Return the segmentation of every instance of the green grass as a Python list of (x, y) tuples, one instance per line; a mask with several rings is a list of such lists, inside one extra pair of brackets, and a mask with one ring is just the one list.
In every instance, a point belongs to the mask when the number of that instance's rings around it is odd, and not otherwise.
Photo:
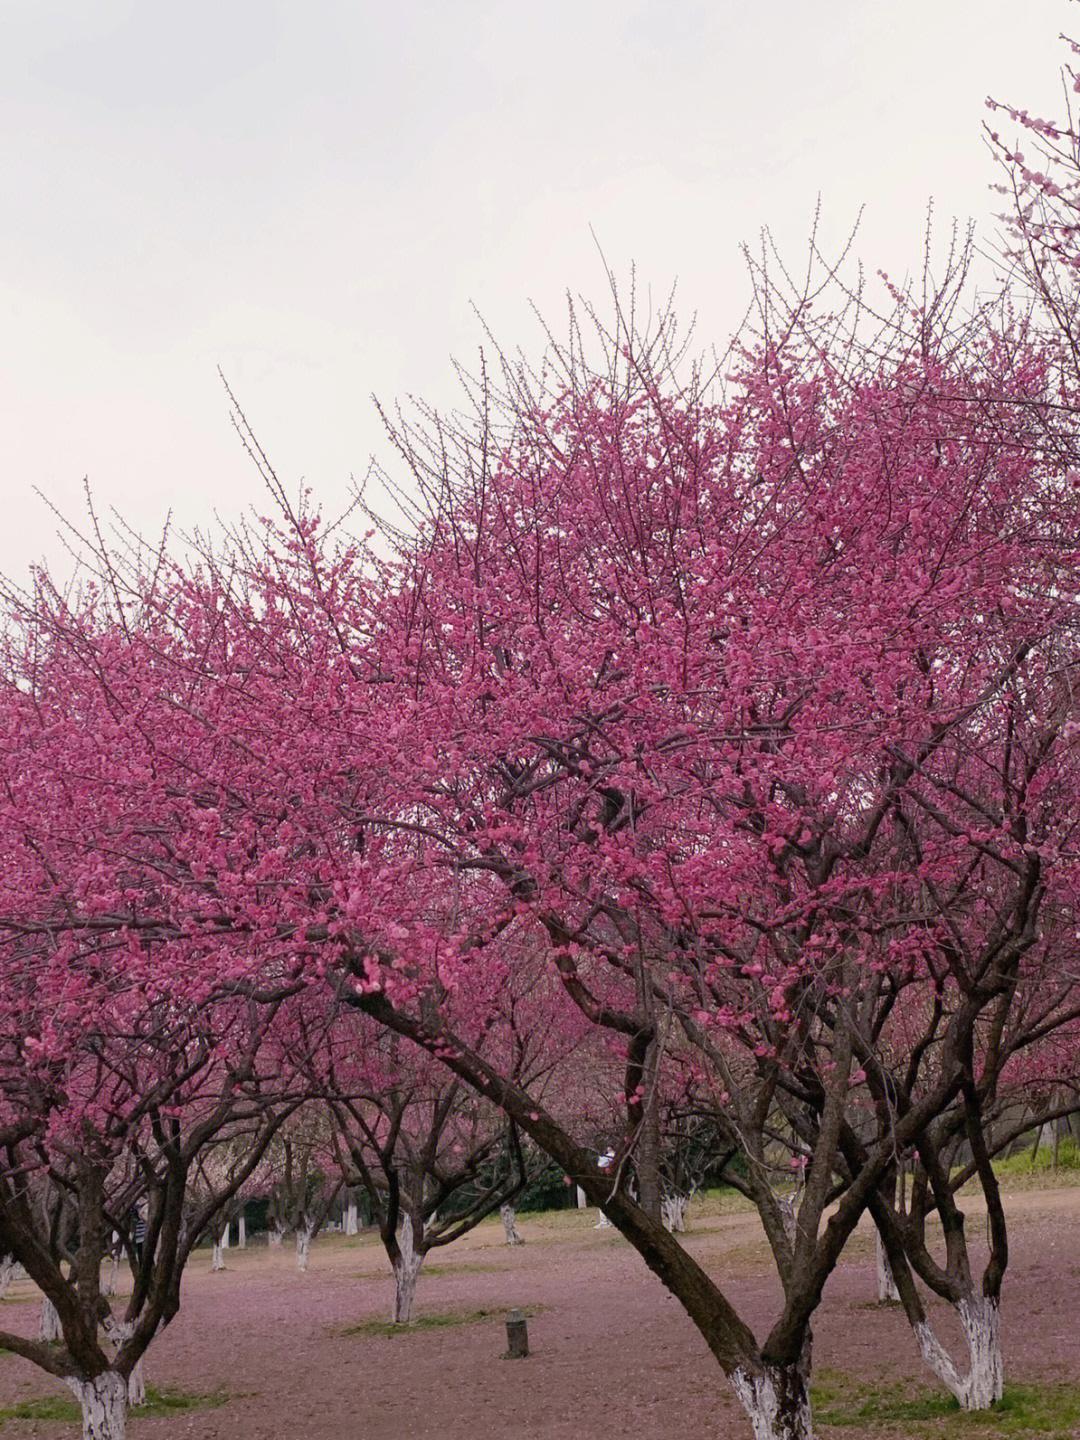
[(390, 1322), (374, 1320), (367, 1320), (345, 1328), (343, 1334), (391, 1338), (412, 1335), (428, 1331), (486, 1322), (503, 1318), (510, 1313), (510, 1308), (518, 1308), (527, 1318), (539, 1314), (540, 1306), (525, 1306), (432, 1312), (420, 1316), (409, 1325), (396, 1325)]
[[(1006, 1159), (998, 1159), (993, 1162), (995, 1173), (1002, 1178), (1023, 1177), (1035, 1175), (1054, 1175), (1052, 1141), (1045, 1140), (1033, 1156), (1030, 1147)], [(1057, 1171), (1080, 1172), (1080, 1146), (1072, 1137), (1064, 1136), (1059, 1140)]]
[[(169, 1415), (202, 1408), (215, 1408), (225, 1403), (231, 1397), (222, 1391), (201, 1394), (172, 1388), (147, 1386), (147, 1405), (129, 1410), (129, 1419)], [(77, 1401), (67, 1396), (53, 1395), (20, 1402), (0, 1409), (0, 1421), (13, 1420), (56, 1421), (81, 1424), (81, 1410)]]
[(505, 1268), (487, 1263), (478, 1262), (455, 1265), (444, 1265), (436, 1264), (424, 1266), (420, 1273), (421, 1280), (429, 1278), (497, 1271)]
[(815, 1421), (819, 1426), (896, 1428), (896, 1434), (913, 1440), (959, 1440), (966, 1436), (995, 1440), (999, 1437), (1022, 1437), (1027, 1440), (1074, 1440), (1080, 1421), (1080, 1386), (1075, 1384), (1007, 1385), (1002, 1401), (990, 1411), (962, 1413), (953, 1397), (900, 1382), (876, 1386), (853, 1381), (826, 1369), (810, 1388)]

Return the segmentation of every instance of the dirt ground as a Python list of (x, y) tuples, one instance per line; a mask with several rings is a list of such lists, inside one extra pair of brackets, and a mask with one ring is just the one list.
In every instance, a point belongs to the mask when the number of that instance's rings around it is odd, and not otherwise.
[[(149, 1381), (197, 1392), (227, 1391), (226, 1404), (170, 1416), (140, 1417), (131, 1426), (136, 1440), (391, 1440), (589, 1440), (594, 1437), (670, 1440), (671, 1434), (741, 1440), (750, 1429), (696, 1329), (624, 1240), (610, 1230), (595, 1230), (595, 1210), (520, 1218), (526, 1246), (507, 1249), (497, 1220), (434, 1255), (418, 1287), (417, 1313), (495, 1311), (486, 1318), (391, 1338), (347, 1331), (359, 1322), (389, 1316), (390, 1268), (375, 1236), (317, 1240), (307, 1275), (299, 1275), (290, 1250), (230, 1250), (225, 1273), (210, 1273), (208, 1252), (199, 1252), (188, 1269), (181, 1313), (149, 1351)], [(1009, 1197), (1011, 1253), (1001, 1320), (1008, 1381), (1080, 1380), (1080, 1188), (1020, 1192)], [(876, 1384), (923, 1376), (902, 1314), (877, 1307), (870, 1232), (856, 1235), (829, 1285), (815, 1321), (815, 1373), (835, 1372)], [(755, 1215), (718, 1212), (718, 1202), (705, 1200), (694, 1210), (687, 1248), (707, 1266), (760, 1335), (776, 1311), (778, 1294)], [(0, 1354), (0, 1407), (63, 1388), (19, 1358)], [(26, 1281), (15, 1284), (0, 1308), (0, 1328), (33, 1334), (39, 1305)], [(57, 1422), (13, 1420), (0, 1424), (2, 1440), (72, 1440), (77, 1427)], [(505, 1309), (529, 1307), (530, 1358), (506, 1361)], [(819, 1428), (825, 1440), (906, 1435), (905, 1429)], [(971, 1236), (983, 1229), (974, 1200), (967, 1205)], [(957, 1339), (939, 1305), (933, 1319), (952, 1342)]]

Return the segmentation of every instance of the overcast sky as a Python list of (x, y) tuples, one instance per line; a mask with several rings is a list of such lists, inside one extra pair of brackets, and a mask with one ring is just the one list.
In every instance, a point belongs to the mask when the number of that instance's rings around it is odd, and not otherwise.
[(992, 235), (994, 169), (980, 132), (988, 93), (1043, 115), (1060, 115), (1060, 31), (1080, 30), (1080, 16), (1067, 0), (642, 0), (466, 0), (277, 4), (270, 0), (0, 1), (0, 348), (1, 571), (21, 580), (29, 562), (44, 557), (62, 574), (66, 561), (38, 488), (62, 511), (81, 519), (84, 475), (100, 506), (154, 531), (170, 508), (182, 526), (264, 505), (258, 479), (233, 433), (217, 370), (220, 364), (283, 481), (307, 480), (332, 509), (375, 453), (388, 453), (369, 396), (452, 399), (451, 356), (471, 360), (482, 338), (473, 305), (507, 348), (536, 353), (543, 343), (530, 300), (559, 328), (566, 290), (602, 301), (607, 287), (592, 228), (614, 273), (665, 293), (677, 278), (680, 314), (697, 313), (701, 345), (724, 344), (749, 295), (738, 247), (769, 226), (785, 255), (800, 255), (819, 192), (826, 240), (838, 240), (865, 205), (858, 247), (868, 266), (898, 276), (920, 264), (926, 203), (933, 196), (938, 225), (973, 216)]

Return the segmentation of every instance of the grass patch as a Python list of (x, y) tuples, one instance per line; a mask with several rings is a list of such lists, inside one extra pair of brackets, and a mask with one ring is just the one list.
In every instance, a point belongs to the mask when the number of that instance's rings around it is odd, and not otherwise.
[(825, 1427), (897, 1427), (897, 1434), (922, 1440), (952, 1440), (967, 1436), (991, 1440), (1009, 1436), (1021, 1440), (1073, 1440), (1080, 1422), (1080, 1385), (1059, 1383), (1006, 1385), (1002, 1401), (990, 1411), (963, 1413), (952, 1396), (900, 1383), (873, 1385), (853, 1381), (835, 1372), (823, 1371), (811, 1389), (815, 1422)]
[[(170, 1387), (147, 1386), (147, 1405), (129, 1410), (129, 1419), (170, 1415), (202, 1408), (215, 1408), (225, 1403), (231, 1397), (223, 1391), (204, 1393), (189, 1392)], [(13, 1420), (54, 1421), (81, 1424), (81, 1409), (76, 1399), (62, 1395), (52, 1395), (24, 1401), (0, 1409), (0, 1421)]]
[[(420, 1272), (420, 1283), (430, 1278), (434, 1279), (480, 1273), (505, 1273), (507, 1266), (480, 1262), (457, 1265), (425, 1265)], [(352, 1277), (354, 1282), (363, 1284), (374, 1283), (393, 1286), (393, 1272), (389, 1269), (379, 1269)]]
[[(996, 1174), (1004, 1178), (1056, 1173), (1053, 1163), (1053, 1145), (1051, 1140), (1044, 1140), (1034, 1155), (1029, 1148), (1008, 1158), (1000, 1158), (993, 1161), (993, 1167)], [(1080, 1171), (1080, 1145), (1071, 1137), (1064, 1136), (1059, 1139), (1057, 1165), (1057, 1171)]]
[(496, 1271), (505, 1268), (487, 1263), (478, 1262), (458, 1265), (425, 1265), (420, 1273), (421, 1280), (431, 1277), (437, 1278), (448, 1276), (470, 1274)]
[(36, 1399), (19, 1402), (13, 1405), (0, 1408), (0, 1421), (12, 1420), (61, 1421), (79, 1423), (81, 1419), (81, 1411), (79, 1405), (72, 1399), (62, 1396), (47, 1396)]
[(133, 1416), (165, 1415), (205, 1408), (219, 1408), (232, 1397), (222, 1389), (209, 1392), (191, 1392), (172, 1387), (156, 1387), (147, 1385), (147, 1406), (135, 1408), (129, 1412)]
[(503, 1318), (514, 1308), (519, 1310), (529, 1318), (539, 1313), (541, 1306), (482, 1308), (427, 1313), (418, 1317), (411, 1325), (396, 1325), (390, 1322), (374, 1320), (367, 1320), (345, 1328), (344, 1335), (358, 1335), (388, 1338), (407, 1336), (428, 1331), (486, 1322)]
[(724, 1215), (754, 1213), (755, 1205), (739, 1191), (725, 1185), (698, 1191), (690, 1202), (689, 1212), (691, 1216), (697, 1213), (704, 1213)]

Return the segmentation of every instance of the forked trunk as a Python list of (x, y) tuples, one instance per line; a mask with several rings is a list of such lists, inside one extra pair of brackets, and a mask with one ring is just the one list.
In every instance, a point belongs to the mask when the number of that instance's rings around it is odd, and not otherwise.
[(925, 1320), (913, 1326), (920, 1353), (929, 1367), (957, 1400), (963, 1411), (985, 1410), (1001, 1400), (1003, 1392), (1003, 1370), (1000, 1339), (999, 1303), (996, 1297), (973, 1295), (961, 1299), (955, 1307), (963, 1329), (969, 1353), (969, 1368), (966, 1375), (960, 1373)]
[(40, 1315), (38, 1337), (43, 1342), (49, 1343), (62, 1339), (62, 1329), (56, 1309), (49, 1298), (45, 1297), (43, 1301)]
[(514, 1207), (510, 1204), (505, 1204), (500, 1207), (500, 1215), (504, 1228), (507, 1245), (512, 1246), (523, 1245), (525, 1241), (523, 1236), (517, 1231)]
[(312, 1232), (311, 1228), (305, 1225), (298, 1229), (296, 1237), (296, 1261), (298, 1270), (302, 1273), (306, 1273), (308, 1266), (309, 1255)]
[(886, 1251), (879, 1232), (875, 1229), (875, 1243), (878, 1303), (883, 1303), (900, 1299)]
[(343, 1231), (346, 1236), (354, 1236), (358, 1234), (358, 1214), (357, 1203), (351, 1199), (346, 1206), (343, 1221)]
[(740, 1369), (731, 1376), (731, 1383), (750, 1420), (754, 1440), (813, 1440), (813, 1427), (809, 1396), (803, 1366), (763, 1365), (757, 1370)]
[(279, 1248), (282, 1246), (284, 1237), (284, 1230), (280, 1225), (276, 1224), (268, 1231), (268, 1245), (272, 1248)]
[(392, 1315), (392, 1322), (396, 1325), (407, 1325), (412, 1323), (412, 1312), (419, 1275), (423, 1264), (424, 1256), (415, 1246), (412, 1219), (406, 1214), (402, 1220), (401, 1228), (398, 1238), (398, 1255), (392, 1262), (395, 1281), (395, 1291)]
[(127, 1386), (123, 1377), (113, 1370), (107, 1370), (88, 1381), (77, 1377), (67, 1377), (66, 1382), (79, 1401), (82, 1413), (82, 1440), (125, 1440), (126, 1430)]

